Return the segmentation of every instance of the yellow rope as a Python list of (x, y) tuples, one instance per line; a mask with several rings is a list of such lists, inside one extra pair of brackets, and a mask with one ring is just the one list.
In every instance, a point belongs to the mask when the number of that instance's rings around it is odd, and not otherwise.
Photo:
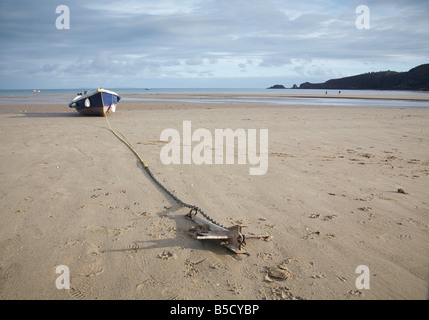
[(125, 144), (129, 147), (129, 148), (136, 156), (139, 160), (143, 166), (144, 167), (148, 167), (148, 166), (140, 156), (135, 150), (126, 140), (121, 137), (115, 132), (111, 126), (109, 121), (108, 118), (107, 111), (105, 114), (105, 117), (107, 121), (109, 127), (113, 134)]

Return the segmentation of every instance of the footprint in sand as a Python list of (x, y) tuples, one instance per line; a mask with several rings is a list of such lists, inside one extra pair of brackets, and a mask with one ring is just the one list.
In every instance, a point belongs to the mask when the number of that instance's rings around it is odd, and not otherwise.
[(338, 216), (334, 214), (332, 215), (328, 215), (323, 218), (323, 221), (329, 221), (337, 217)]
[(173, 252), (167, 251), (169, 250), (165, 250), (157, 256), (159, 257), (159, 258), (163, 260), (177, 259), (177, 255)]
[(409, 218), (408, 221), (414, 224), (419, 227), (422, 231), (429, 232), (429, 225), (425, 223), (422, 221), (411, 218)]
[(288, 287), (273, 287), (275, 288), (271, 288), (270, 297), (271, 298), (275, 300), (303, 300), (303, 298), (296, 296), (292, 293)]
[(307, 233), (306, 235), (301, 238), (305, 240), (310, 239), (314, 239), (321, 235), (320, 231), (310, 231), (307, 227), (306, 229)]
[(278, 281), (282, 281), (292, 277), (293, 275), (291, 271), (289, 270), (288, 265), (292, 262), (298, 262), (298, 259), (294, 258), (288, 258), (288, 259), (275, 266), (267, 267), (266, 266), (266, 270), (265, 281), (269, 282)]
[(355, 297), (359, 297), (363, 296), (363, 293), (361, 291), (357, 290), (350, 290), (346, 293), (346, 297), (348, 298)]
[(138, 244), (134, 243), (129, 245), (128, 245), (126, 250), (124, 250), (124, 251), (128, 257), (129, 258), (135, 258), (138, 253), (138, 251), (140, 248), (140, 246)]
[(91, 244), (87, 250), (88, 255), (97, 256), (104, 254), (105, 251), (101, 249), (101, 247), (97, 245), (93, 244)]
[(85, 284), (83, 285), (76, 285), (71, 287), (70, 290), (70, 295), (69, 299), (74, 299), (81, 300), (86, 298), (87, 296), (86, 292), (89, 290), (89, 285)]
[(89, 265), (87, 270), (84, 273), (86, 277), (94, 277), (98, 276), (104, 272), (104, 269), (102, 265), (102, 261), (101, 260), (97, 260), (97, 261)]
[(228, 280), (227, 283), (230, 289), (234, 294), (238, 295), (243, 290), (243, 286), (241, 284), (233, 282)]
[(79, 300), (83, 299), (85, 298), (85, 294), (80, 290), (75, 288), (70, 288), (70, 292), (71, 298), (73, 298)]

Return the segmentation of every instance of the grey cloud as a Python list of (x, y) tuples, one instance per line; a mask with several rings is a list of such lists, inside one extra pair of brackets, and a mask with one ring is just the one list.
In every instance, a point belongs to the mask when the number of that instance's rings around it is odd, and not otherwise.
[[(217, 77), (216, 69), (228, 69), (225, 61), (229, 61), (239, 76), (245, 69), (247, 76), (266, 78), (271, 72), (282, 68), (293, 75), (302, 74), (308, 76), (320, 77), (334, 73), (335, 61), (344, 66), (353, 61), (378, 65), (382, 68), (388, 62), (395, 65), (405, 65), (404, 57), (411, 57), (407, 65), (410, 69), (414, 64), (427, 62), (429, 55), (429, 23), (426, 16), (429, 8), (429, 3), (425, 1), (371, 1), (371, 30), (357, 30), (355, 26), (356, 15), (355, 10), (360, 1), (352, 1), (337, 3), (329, 1), (309, 1), (297, 4), (279, 0), (265, 1), (248, 0), (188, 1), (181, 8), (179, 1), (136, 1), (95, 1), (90, 3), (80, 0), (62, 2), (70, 7), (71, 30), (58, 30), (55, 26), (57, 0), (33, 1), (26, 0), (18, 1), (2, 0), (0, 4), (0, 39), (4, 45), (0, 54), (0, 87), (8, 84), (9, 77), (22, 78), (56, 76), (66, 79), (77, 79), (83, 69), (88, 78), (113, 74), (124, 79), (150, 76), (155, 77), (196, 75)], [(331, 65), (314, 69), (311, 64), (316, 60), (330, 61)], [(138, 10), (119, 10), (126, 5), (140, 6)], [(253, 75), (245, 65), (252, 65)], [(110, 9), (116, 6), (120, 14)]]

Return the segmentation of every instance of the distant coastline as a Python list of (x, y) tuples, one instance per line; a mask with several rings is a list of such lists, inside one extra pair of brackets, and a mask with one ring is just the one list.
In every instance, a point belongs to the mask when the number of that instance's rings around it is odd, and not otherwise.
[(317, 83), (313, 84), (308, 82), (302, 83), (299, 87), (299, 89), (341, 89), (364, 90), (401, 90), (424, 91), (429, 91), (429, 64), (424, 64), (411, 69), (407, 72), (384, 71), (378, 72), (373, 72), (342, 78), (329, 80), (323, 83)]
[(266, 89), (288, 89), (283, 85), (278, 84), (274, 85)]
[[(429, 64), (423, 64), (405, 72), (387, 71), (373, 72), (352, 76), (329, 80), (323, 83), (312, 83), (308, 82), (302, 83), (299, 87), (295, 84), (291, 89), (310, 89), (333, 90), (390, 90), (394, 91), (398, 90), (407, 91), (429, 91)], [(277, 84), (266, 89), (286, 89), (283, 85)]]

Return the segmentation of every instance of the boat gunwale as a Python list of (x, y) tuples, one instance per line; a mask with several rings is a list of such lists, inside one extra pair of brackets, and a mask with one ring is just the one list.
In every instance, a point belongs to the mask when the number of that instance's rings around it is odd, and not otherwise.
[(119, 98), (120, 96), (116, 92), (108, 90), (102, 88), (98, 88), (97, 90), (90, 92), (86, 93), (88, 94), (80, 95), (76, 96), (72, 101), (72, 102), (76, 102), (82, 100), (80, 99), (85, 99), (89, 97), (98, 93), (106, 93), (118, 96)]

